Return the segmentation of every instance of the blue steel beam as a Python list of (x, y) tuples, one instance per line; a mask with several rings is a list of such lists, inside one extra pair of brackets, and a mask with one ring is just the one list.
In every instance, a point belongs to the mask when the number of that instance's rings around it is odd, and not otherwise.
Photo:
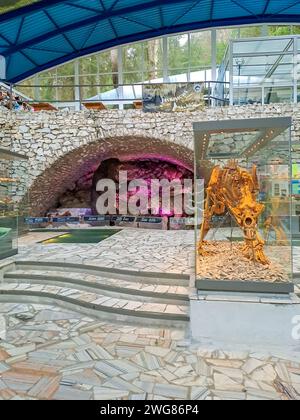
[[(141, 4), (135, 4), (135, 5), (117, 9), (109, 9), (98, 14), (92, 16), (72, 23), (48, 32), (26, 41), (8, 49), (2, 52), (1, 51), (2, 55), (6, 56), (25, 48), (27, 48), (31, 45), (38, 44), (58, 35), (71, 31), (80, 27), (88, 26), (94, 23), (99, 22), (115, 17), (119, 17), (140, 11), (151, 9), (154, 9), (160, 6), (177, 3), (181, 3), (184, 4), (186, 0), (154, 0), (149, 2)], [(191, 3), (193, 3), (192, 0), (187, 0)]]
[(250, 15), (257, 16), (257, 14), (256, 14), (247, 7), (246, 8), (243, 4), (242, 5), (240, 1), (236, 0), (230, 0), (232, 3), (239, 7), (243, 10), (250, 14)]
[[(35, 60), (34, 60), (23, 51), (20, 51), (20, 55), (21, 54), (28, 60), (36, 67), (38, 67), (38, 65)], [(11, 45), (13, 45), (11, 41), (9, 41), (9, 39), (2, 34), (0, 34), (0, 37), (6, 42)], [(11, 60), (11, 56), (8, 57), (8, 62), (7, 67), (8, 69)]]
[(98, 23), (95, 23), (89, 32), (86, 38), (84, 39), (82, 45), (81, 43), (81, 47), (80, 50), (84, 49), (86, 45), (96, 29), (98, 25)]
[(187, 14), (196, 6), (201, 2), (203, 1), (201, 0), (196, 0), (191, 4), (183, 11), (181, 13), (171, 24), (170, 26), (172, 26), (174, 25)]
[(25, 22), (25, 18), (24, 16), (21, 20), (21, 22), (18, 29), (16, 37), (14, 44), (17, 44), (20, 38), (21, 32), (23, 28), (24, 20)]
[(263, 14), (266, 14), (269, 6), (270, 5), (270, 1), (272, 0), (266, 0), (265, 6), (264, 7)]
[(124, 16), (120, 16), (120, 18), (129, 22), (137, 24), (145, 27), (146, 28), (153, 30), (156, 30), (156, 28), (144, 22), (140, 22), (135, 19), (130, 18), (132, 17)]
[[(182, 32), (188, 31), (205, 29), (223, 26), (247, 25), (255, 23), (282, 23), (282, 17), (275, 15), (258, 15), (257, 17), (251, 16), (240, 18), (231, 18), (220, 20), (215, 20), (211, 22), (207, 21), (195, 22), (191, 24), (189, 23), (172, 27), (166, 27), (158, 29), (154, 31), (147, 31), (142, 33), (130, 35), (116, 39), (113, 39), (103, 43), (99, 43), (89, 47), (80, 50), (75, 53), (71, 53), (65, 56), (39, 66), (32, 70), (28, 71), (8, 80), (10, 82), (17, 83), (37, 73), (60, 65), (77, 58), (106, 50), (123, 44), (132, 43), (160, 36)], [(290, 15), (285, 15), (285, 23), (300, 23), (300, 16)]]
[(115, 1), (110, 8), (110, 10), (112, 10), (116, 7), (119, 2), (119, 0), (115, 0)]
[[(32, 14), (38, 11), (42, 11), (58, 4), (67, 4), (78, 9), (79, 5), (73, 4), (68, 0), (63, 1), (61, 0), (41, 0), (32, 4), (1, 14), (1, 22), (7, 21), (12, 19), (16, 17), (25, 16)], [(158, 5), (170, 4), (183, 3), (188, 0), (158, 0), (154, 2)], [(106, 10), (111, 11), (121, 10), (120, 8), (116, 9), (116, 7), (120, 0), (116, 0), (112, 6)], [(147, 3), (136, 5), (130, 7), (137, 7), (137, 10), (142, 10), (147, 7)], [(88, 6), (85, 7), (88, 8)]]
[[(56, 29), (61, 30), (61, 28), (54, 19), (51, 15), (47, 10), (44, 10), (43, 12), (54, 26)], [(77, 50), (65, 33), (62, 33), (62, 35), (65, 40), (69, 45), (72, 49), (74, 51), (76, 51)], [(31, 44), (34, 45), (34, 44), (35, 43)]]
[[(118, 34), (116, 28), (113, 23), (112, 20), (113, 19), (108, 19), (109, 23), (116, 38), (118, 37)], [(106, 8), (103, 2), (103, 0), (99, 0), (100, 4), (101, 8), (102, 6), (103, 11), (106, 11)]]
[(274, 13), (277, 15), (283, 12), (284, 12), (289, 9), (300, 4), (300, 0), (295, 1), (292, 5), (291, 3), (289, 6), (286, 6), (280, 9), (276, 12)]

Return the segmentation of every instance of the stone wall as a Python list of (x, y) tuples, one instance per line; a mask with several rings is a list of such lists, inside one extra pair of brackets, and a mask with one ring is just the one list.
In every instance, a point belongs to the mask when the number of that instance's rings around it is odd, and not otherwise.
[(16, 171), (22, 182), (16, 191), (16, 199), (20, 199), (24, 194), (24, 184), (28, 187), (31, 201), (34, 205), (33, 214), (40, 214), (48, 209), (58, 196), (71, 187), (77, 179), (86, 174), (94, 164), (99, 166), (102, 160), (115, 157), (123, 159), (142, 158), (162, 158), (167, 161), (179, 163), (189, 169), (193, 168), (193, 136), (192, 123), (196, 121), (230, 119), (244, 119), (264, 117), (293, 116), (293, 141), (295, 146), (299, 145), (300, 135), (300, 105), (279, 104), (266, 106), (253, 106), (214, 108), (194, 113), (172, 113), (146, 114), (141, 111), (119, 111), (115, 110), (97, 111), (33, 113), (12, 113), (4, 109), (0, 109), (0, 147), (10, 147), (16, 152), (25, 153), (29, 158), (27, 179), (22, 178), (23, 164), (17, 166)]

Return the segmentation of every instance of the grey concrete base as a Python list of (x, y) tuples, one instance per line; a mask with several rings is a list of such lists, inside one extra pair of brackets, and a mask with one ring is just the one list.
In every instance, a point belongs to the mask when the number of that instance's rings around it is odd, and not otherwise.
[(7, 258), (14, 256), (18, 254), (18, 250), (14, 249), (6, 252), (1, 253), (0, 256), (0, 260), (5, 260)]
[(294, 292), (294, 284), (286, 282), (278, 283), (274, 283), (258, 281), (252, 282), (241, 281), (215, 280), (196, 280), (196, 288), (200, 291), (208, 291), (231, 292), (260, 293), (283, 294), (288, 294)]
[[(215, 296), (200, 296), (198, 299), (194, 297), (191, 301), (191, 336), (194, 343), (225, 343), (233, 348), (240, 348), (243, 346), (253, 350), (267, 350), (271, 348), (276, 348), (284, 352), (291, 351), (300, 351), (300, 299), (293, 295), (284, 299), (277, 296), (267, 298), (259, 297), (255, 300), (252, 295), (248, 301), (245, 295), (238, 298), (238, 295), (231, 297), (224, 295)], [(299, 336), (297, 340), (297, 331)]]

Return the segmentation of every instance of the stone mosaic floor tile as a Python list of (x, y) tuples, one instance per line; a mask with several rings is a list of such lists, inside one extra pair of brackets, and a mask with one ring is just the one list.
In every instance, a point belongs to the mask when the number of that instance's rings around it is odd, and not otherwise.
[[(38, 260), (42, 258), (46, 261), (63, 261), (109, 267), (122, 269), (152, 271), (152, 272), (167, 271), (171, 273), (180, 273), (189, 274), (193, 273), (194, 237), (194, 231), (154, 231), (135, 229), (121, 231), (117, 236), (113, 236), (98, 244), (94, 245), (70, 245), (66, 246), (62, 244), (50, 245), (43, 245), (35, 243), (37, 239), (36, 234), (28, 235), (20, 239), (20, 253), (18, 259)], [(300, 272), (300, 247), (294, 247), (294, 268), (295, 272)], [(149, 255), (151, 252), (151, 260), (149, 263)], [(83, 256), (88, 254), (88, 258)]]
[[(129, 400), (142, 399), (153, 399), (238, 400), (253, 399), (274, 400), (281, 399), (300, 400), (300, 363), (256, 353), (250, 356), (247, 352), (226, 352), (216, 349), (207, 350), (182, 345), (177, 341), (175, 331), (158, 328), (141, 328), (111, 324), (94, 320), (69, 311), (62, 311), (60, 320), (60, 311), (54, 306), (33, 305), (33, 309), (37, 312), (36, 319), (28, 322), (16, 321), (11, 330), (9, 326), (7, 341), (0, 343), (1, 358), (0, 367), (0, 399), (66, 399), (77, 400), (96, 399), (100, 400), (113, 399)], [(56, 333), (54, 341), (41, 344), (29, 343), (44, 330), (45, 325), (51, 326)], [(3, 305), (5, 316), (11, 317), (9, 310), (14, 313), (27, 306)], [(80, 328), (76, 337), (71, 336), (73, 325), (83, 325), (89, 331), (81, 333)], [(22, 336), (22, 340), (17, 346), (15, 332)], [(30, 325), (35, 330), (27, 330)]]
[[(250, 354), (244, 351), (224, 351), (219, 348), (197, 348), (189, 346), (184, 329), (151, 328), (109, 323), (55, 306), (6, 303), (0, 306), (0, 315), (5, 316), (8, 325), (6, 340), (0, 342), (0, 399), (41, 399), (102, 400), (175, 399), (214, 400), (233, 399), (300, 400), (300, 363), (287, 357), (264, 354)], [(193, 249), (193, 232), (171, 232), (167, 235), (163, 232), (129, 231), (119, 233), (118, 245), (113, 237), (96, 246), (36, 245), (27, 238), (17, 259), (56, 261), (63, 261), (135, 270), (160, 271), (166, 269), (165, 259), (169, 261), (167, 268), (170, 273), (191, 273), (191, 253)], [(44, 285), (42, 289), (72, 297), (79, 296), (88, 301), (92, 295), (97, 304), (102, 298), (118, 307), (121, 301), (105, 296), (98, 296), (72, 288)], [(156, 304), (131, 300), (127, 305), (134, 309), (140, 308), (182, 311), (181, 305)], [(179, 286), (169, 287), (136, 284), (137, 289), (158, 291), (162, 293), (186, 293), (187, 289)], [(34, 319), (23, 321), (15, 316), (33, 310)], [(300, 249), (295, 252), (296, 267), (300, 260)], [(83, 278), (77, 273), (67, 273), (71, 278)], [(131, 288), (132, 284), (124, 282), (124, 287)], [(24, 283), (17, 287), (32, 287)], [(120, 281), (116, 278), (115, 285), (121, 285)], [(39, 290), (40, 285), (34, 285), (35, 289)], [(83, 277), (88, 281), (95, 278)]]

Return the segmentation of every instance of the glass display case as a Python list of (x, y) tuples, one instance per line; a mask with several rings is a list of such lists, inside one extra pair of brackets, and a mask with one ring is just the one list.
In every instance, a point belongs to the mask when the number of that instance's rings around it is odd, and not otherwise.
[[(291, 180), (292, 172), (291, 149), (291, 118), (267, 118), (266, 119), (230, 120), (198, 123), (194, 123), (195, 141), (195, 168), (196, 180), (204, 179), (204, 199), (197, 209), (197, 219), (196, 240), (196, 285), (199, 290), (214, 291), (229, 291), (271, 293), (291, 293), (294, 289), (293, 284), (291, 228), (292, 202)], [(199, 189), (200, 182), (195, 182)]]
[[(25, 156), (17, 154), (5, 149), (0, 149), (0, 260), (16, 254), (18, 250), (18, 239), (20, 227), (23, 224), (18, 222), (22, 219), (27, 207), (26, 202), (27, 200), (22, 197), (22, 190), (26, 191), (24, 184), (26, 177), (27, 158)], [(20, 202), (17, 198), (18, 197), (22, 198)]]
[(293, 246), (300, 246), (300, 149), (298, 144), (297, 147), (293, 147), (293, 151), (292, 174), (292, 226)]

